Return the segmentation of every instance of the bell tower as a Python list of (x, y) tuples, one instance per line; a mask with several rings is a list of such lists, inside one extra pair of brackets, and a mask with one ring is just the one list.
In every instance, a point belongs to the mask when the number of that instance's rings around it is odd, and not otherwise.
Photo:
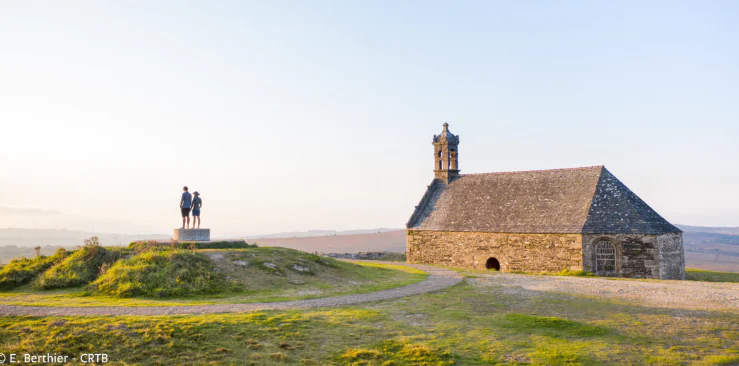
[(448, 123), (443, 123), (443, 132), (439, 135), (434, 135), (433, 141), (434, 151), (434, 168), (435, 178), (440, 180), (447, 184), (451, 182), (453, 178), (459, 175), (458, 152), (459, 137), (451, 133), (448, 128)]

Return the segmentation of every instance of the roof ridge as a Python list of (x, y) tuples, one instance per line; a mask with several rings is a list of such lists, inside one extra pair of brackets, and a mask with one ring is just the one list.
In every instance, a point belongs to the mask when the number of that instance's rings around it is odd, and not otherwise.
[(505, 172), (498, 172), (478, 173), (460, 174), (460, 176), (469, 176), (492, 175), (515, 174), (527, 173), (542, 172), (569, 171), (580, 170), (588, 170), (592, 169), (605, 168), (605, 165), (598, 165), (594, 166), (579, 167), (567, 168), (548, 169), (532, 170), (511, 171)]
[(605, 172), (606, 173), (610, 174), (610, 173), (605, 166), (601, 165), (600, 167), (601, 169), (595, 182), (593, 186), (593, 191), (589, 201), (587, 205), (586, 214), (579, 232), (584, 233), (586, 226), (587, 225), (596, 195), (598, 191), (598, 187)]

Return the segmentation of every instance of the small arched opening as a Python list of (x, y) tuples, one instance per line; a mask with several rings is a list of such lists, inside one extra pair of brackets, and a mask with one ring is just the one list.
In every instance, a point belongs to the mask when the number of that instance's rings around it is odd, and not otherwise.
[(489, 269), (497, 271), (501, 270), (500, 269), (500, 265), (499, 261), (495, 258), (491, 257), (486, 262), (486, 268)]

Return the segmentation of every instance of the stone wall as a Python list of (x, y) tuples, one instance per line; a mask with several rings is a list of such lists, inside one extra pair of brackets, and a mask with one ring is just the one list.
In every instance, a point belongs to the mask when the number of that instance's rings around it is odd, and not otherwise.
[(616, 249), (616, 264), (617, 276), (623, 277), (638, 278), (684, 279), (684, 258), (681, 232), (661, 235), (633, 234), (589, 234), (583, 235), (583, 247), (584, 269), (595, 273), (595, 258), (594, 247), (596, 243), (602, 240), (606, 240), (612, 243)]
[(484, 269), (488, 258), (495, 258), (499, 261), (502, 271), (525, 271), (534, 272), (545, 271), (556, 272), (566, 269), (579, 270), (583, 269), (582, 234), (518, 234), (471, 232), (449, 232), (418, 230), (408, 230), (406, 240), (407, 262), (434, 264), (465, 268)]
[(657, 242), (659, 266), (659, 278), (664, 279), (674, 279), (685, 280), (685, 261), (682, 237), (682, 233), (670, 233), (661, 235), (657, 237)]

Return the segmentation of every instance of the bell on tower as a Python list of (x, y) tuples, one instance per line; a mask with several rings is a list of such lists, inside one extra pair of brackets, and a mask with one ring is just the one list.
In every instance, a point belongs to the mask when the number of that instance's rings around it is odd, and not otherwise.
[(435, 164), (434, 168), (435, 178), (443, 181), (448, 184), (455, 177), (459, 175), (458, 156), (458, 151), (459, 137), (451, 133), (448, 128), (448, 123), (443, 123), (443, 132), (439, 135), (434, 135), (433, 141), (434, 149), (434, 158)]

